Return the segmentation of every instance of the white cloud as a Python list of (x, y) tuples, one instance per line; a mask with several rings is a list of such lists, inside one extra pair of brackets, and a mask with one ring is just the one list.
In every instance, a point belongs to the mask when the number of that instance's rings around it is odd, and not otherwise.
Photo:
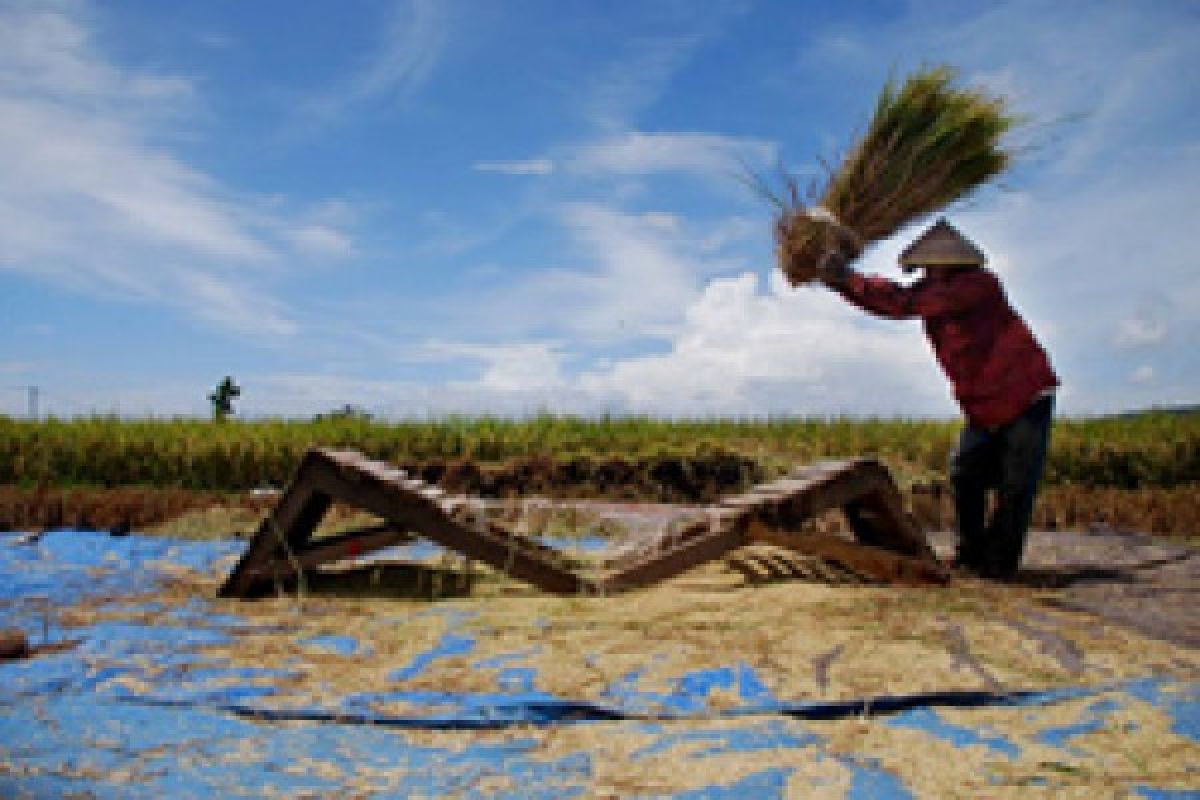
[(5, 23), (0, 29), (0, 89), (6, 94), (38, 97), (47, 95), (60, 99), (86, 97), (105, 102), (117, 101), (132, 106), (143, 100), (169, 100), (192, 95), (192, 84), (182, 77), (165, 75), (131, 75), (111, 65), (95, 59), (91, 51), (90, 32), (67, 14), (74, 4), (54, 3), (30, 4), (9, 4), (0, 9)]
[(195, 314), (228, 330), (252, 336), (286, 337), (295, 333), (299, 327), (289, 317), (280, 303), (233, 279), (219, 278), (209, 273), (181, 269), (177, 278), (184, 302)]
[(1118, 345), (1126, 347), (1141, 347), (1160, 344), (1166, 339), (1168, 330), (1165, 322), (1161, 320), (1153, 320), (1134, 318), (1121, 320), (1114, 339)]
[(479, 161), (474, 163), (472, 168), (478, 171), (512, 175), (535, 175), (542, 176), (551, 174), (554, 170), (554, 162), (547, 158), (533, 158), (535, 159), (519, 160)]
[(730, 136), (712, 132), (672, 131), (655, 132), (625, 131), (582, 143), (555, 148), (553, 155), (521, 160), (478, 161), (472, 165), (474, 170), (501, 174), (547, 176), (557, 172), (578, 178), (625, 178), (677, 173), (689, 174), (726, 182), (740, 190), (740, 181), (778, 161), (778, 143), (755, 138)]
[(629, 52), (624, 53), (579, 92), (585, 103), (584, 112), (593, 124), (602, 129), (619, 130), (626, 128), (634, 116), (657, 99), (671, 78), (690, 58), (695, 49), (707, 38), (704, 33), (692, 30), (674, 34), (636, 40)]
[(743, 174), (747, 168), (760, 167), (777, 160), (778, 147), (775, 143), (757, 139), (702, 132), (663, 132), (653, 133), (630, 131), (574, 147), (566, 165), (569, 170), (582, 175), (608, 174), (626, 176), (635, 176), (669, 172), (684, 172), (726, 178)]
[(623, 36), (615, 32), (597, 30), (597, 36), (611, 36), (609, 52), (615, 54), (608, 66), (580, 86), (578, 92), (585, 117), (599, 129), (620, 131), (629, 128), (637, 115), (657, 101), (679, 70), (687, 64), (704, 45), (725, 31), (731, 19), (745, 11), (749, 6), (739, 0), (720, 2), (713, 1), (708, 3), (643, 7), (649, 10), (639, 36)]
[(16, 5), (0, 8), (0, 175), (0, 270), (17, 271), (101, 296), (165, 305), (238, 332), (280, 337), (296, 329), (288, 309), (270, 295), (263, 282), (291, 255), (341, 256), (353, 249), (348, 237), (331, 225), (299, 222), (267, 209), (267, 203), (243, 197), (212, 176), (193, 167), (161, 142), (173, 138), (195, 101), (194, 83), (186, 77), (120, 68), (98, 50), (88, 27), (67, 12), (77, 6)]
[(1139, 385), (1144, 385), (1153, 383), (1155, 379), (1156, 375), (1154, 368), (1150, 365), (1141, 365), (1130, 374), (1130, 382)]
[(773, 276), (769, 293), (759, 292), (757, 275), (746, 273), (734, 278), (713, 280), (686, 310), (685, 322), (665, 353), (631, 358), (581, 376), (581, 383), (595, 394), (620, 396), (624, 410), (688, 415), (789, 413), (800, 414), (873, 413), (881, 414), (949, 412), (948, 393), (933, 364), (916, 323), (877, 324), (844, 307), (840, 301), (816, 289), (791, 290)]
[(381, 40), (365, 62), (347, 79), (309, 101), (306, 108), (325, 121), (333, 120), (355, 105), (382, 98), (403, 99), (409, 97), (425, 83), (439, 59), (447, 41), (446, 4), (435, 0), (395, 0), (383, 29)]
[(822, 289), (791, 289), (774, 273), (767, 291), (761, 291), (756, 274), (744, 273), (735, 277), (714, 279), (680, 302), (678, 324), (660, 337), (666, 349), (652, 354), (604, 359), (584, 367), (568, 368), (570, 353), (561, 342), (531, 341), (499, 345), (440, 343), (429, 346), (430, 357), (453, 360), (466, 359), (480, 363), (479, 376), (439, 387), (460, 401), (465, 397), (490, 397), (506, 409), (533, 410), (544, 408), (585, 413), (603, 411), (683, 415), (792, 413), (797, 414), (951, 414), (954, 408), (947, 384), (938, 371), (917, 322), (882, 322), (865, 317)]
[(345, 258), (353, 255), (357, 252), (353, 242), (345, 233), (327, 225), (317, 224), (309, 224), (287, 230), (286, 235), (299, 251), (319, 257), (323, 256)]
[[(249, 260), (266, 259), (270, 251), (235, 218), (235, 208), (220, 196), (212, 181), (165, 152), (147, 144), (129, 123), (114, 116), (102, 116), (82, 107), (9, 96), (0, 99), (0, 148), (8, 154), (4, 168), (11, 181), (0, 195), (0, 202), (26, 208), (26, 214), (51, 214), (53, 205), (87, 214), (94, 233), (162, 245), (180, 246), (213, 257)], [(9, 241), (8, 257), (14, 260), (33, 255), (18, 249), (31, 238), (18, 232)], [(68, 217), (52, 222), (60, 236), (77, 221)]]
[(426, 348), (432, 357), (475, 360), (484, 365), (479, 378), (466, 384), (481, 390), (502, 393), (538, 392), (561, 387), (565, 380), (561, 367), (562, 357), (555, 344), (544, 342), (521, 342), (499, 345), (432, 342)]
[(630, 214), (595, 203), (576, 203), (563, 206), (561, 219), (586, 265), (579, 268), (553, 268), (522, 275), (517, 281), (489, 295), (487, 304), (498, 323), (521, 326), (533, 324), (585, 340), (609, 342), (662, 334), (672, 329), (681, 318), (683, 309), (697, 291), (706, 268), (711, 271), (713, 265), (692, 259), (679, 235), (670, 230), (676, 223), (664, 213)]

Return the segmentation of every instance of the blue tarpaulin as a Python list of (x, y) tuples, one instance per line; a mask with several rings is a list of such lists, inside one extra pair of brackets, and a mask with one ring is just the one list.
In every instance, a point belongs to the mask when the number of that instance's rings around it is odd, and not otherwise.
[[(1059, 768), (1045, 753), (1061, 752), (1063, 760), (1089, 757), (1088, 735), (1120, 726), (1132, 706), (1163, 712), (1178, 746), (1195, 748), (1200, 731), (1199, 684), (1152, 675), (1095, 686), (1009, 692), (945, 691), (824, 702), (775, 697), (755, 670), (731, 652), (728, 666), (679, 674), (668, 687), (645, 688), (636, 668), (592, 698), (561, 697), (539, 688), (539, 674), (524, 663), (529, 651), (487, 655), (474, 666), (496, 671), (495, 692), (434, 691), (409, 685), (442, 659), (473, 657), (478, 641), (453, 627), (419, 655), (390, 669), (385, 682), (312, 704), (288, 699), (289, 664), (234, 665), (209, 652), (243, 634), (250, 623), (236, 614), (218, 613), (204, 596), (173, 604), (153, 599), (162, 578), (181, 569), (207, 573), (241, 549), (240, 541), (188, 542), (153, 537), (58, 531), (23, 544), (15, 534), (0, 534), (0, 628), (21, 627), (35, 645), (77, 642), (71, 647), (0, 665), (0, 796), (56, 797), (79, 791), (96, 797), (345, 796), (583, 797), (609, 785), (609, 738), (634, 773), (640, 764), (697, 765), (689, 789), (627, 793), (695, 798), (791, 796), (806, 785), (851, 798), (917, 797), (921, 791), (869, 751), (849, 752), (825, 724), (868, 719), (897, 735), (918, 735), (1000, 765), (994, 780), (1011, 780), (1005, 766), (1032, 757), (1046, 775), (1028, 777), (1030, 788), (1079, 779), (1076, 766)], [(1070, 703), (1079, 710), (1072, 719), (1027, 733), (1010, 733), (996, 720)], [(329, 633), (300, 641), (312, 653), (373, 656), (372, 642)], [(1151, 770), (1148, 781), (1126, 780), (1129, 791), (1145, 797), (1184, 797), (1197, 772), (1158, 783)], [(988, 724), (946, 719), (950, 709), (991, 709)], [(105, 612), (83, 623), (72, 622), (69, 610), (85, 601)], [(567, 733), (590, 736), (576, 747), (550, 741)], [(708, 776), (705, 765), (732, 764)], [(714, 693), (736, 700), (714, 706)]]

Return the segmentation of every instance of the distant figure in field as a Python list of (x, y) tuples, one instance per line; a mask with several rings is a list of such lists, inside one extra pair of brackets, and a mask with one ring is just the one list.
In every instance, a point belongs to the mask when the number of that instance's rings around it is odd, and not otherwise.
[[(1057, 378), (1044, 351), (1020, 316), (1012, 309), (997, 277), (984, 268), (985, 254), (943, 219), (935, 224), (901, 254), (899, 261), (905, 272), (924, 271), (915, 283), (907, 287), (882, 277), (859, 275), (836, 253), (826, 256), (817, 273), (822, 282), (853, 304), (873, 314), (892, 319), (920, 318), (940, 364), (953, 386), (955, 396), (967, 419), (949, 466), (955, 502), (958, 541), (957, 564), (981, 576), (1001, 580), (1011, 579), (1018, 570), (1047, 451)], [(985, 520), (987, 489), (996, 489), (997, 499), (991, 520)]]

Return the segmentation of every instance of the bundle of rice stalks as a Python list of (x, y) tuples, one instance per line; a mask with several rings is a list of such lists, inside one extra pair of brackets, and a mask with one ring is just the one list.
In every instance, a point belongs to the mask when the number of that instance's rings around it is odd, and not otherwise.
[(787, 177), (784, 197), (766, 193), (780, 208), (775, 231), (779, 264), (792, 285), (813, 281), (819, 260), (827, 253), (838, 252), (851, 262), (871, 243), (894, 234), (900, 228), (961, 198), (1006, 169), (1011, 155), (1001, 145), (1000, 139), (1016, 122), (1004, 98), (976, 89), (955, 87), (956, 71), (944, 65), (915, 71), (898, 88), (892, 80), (884, 86), (868, 129), (836, 170), (827, 168), (823, 188), (814, 184), (803, 194), (794, 178)]

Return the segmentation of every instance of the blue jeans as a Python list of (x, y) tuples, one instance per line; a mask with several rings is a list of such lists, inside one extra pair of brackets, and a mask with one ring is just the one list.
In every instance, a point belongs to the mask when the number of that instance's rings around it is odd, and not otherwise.
[[(1054, 403), (1053, 394), (1040, 398), (1015, 421), (996, 429), (984, 429), (968, 425), (963, 431), (950, 463), (950, 476), (954, 494), (958, 543), (958, 564), (987, 578), (1008, 579), (1015, 575), (1020, 564), (1048, 446)], [(990, 520), (985, 520), (987, 490), (996, 490), (996, 504)]]

